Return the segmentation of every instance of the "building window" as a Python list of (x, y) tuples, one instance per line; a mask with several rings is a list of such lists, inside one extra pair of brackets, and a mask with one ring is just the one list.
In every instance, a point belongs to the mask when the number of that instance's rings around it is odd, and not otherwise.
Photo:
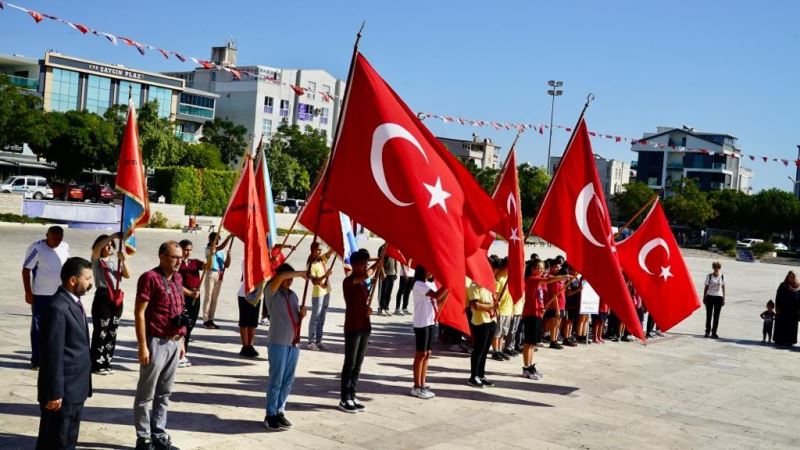
[(324, 108), (321, 108), (320, 119), (320, 124), (326, 124), (328, 123), (329, 115), (329, 110), (330, 109), (322, 107)]
[(51, 94), (51, 110), (61, 112), (78, 109), (79, 74), (76, 72), (62, 69), (54, 68), (52, 72)]
[(313, 113), (314, 109), (313, 105), (308, 104), (298, 103), (297, 112), (297, 117), (299, 121), (311, 121), (313, 118)]
[(279, 115), (282, 117), (288, 117), (289, 113), (289, 101), (287, 100), (281, 100), (280, 102), (280, 106)]
[(211, 81), (216, 81), (216, 74), (217, 76), (216, 71), (212, 71), (211, 74)]
[(263, 139), (267, 140), (271, 138), (272, 132), (272, 120), (270, 119), (263, 119), (262, 122), (262, 135)]
[(263, 111), (266, 113), (273, 113), (274, 98), (270, 97), (269, 98), (268, 96), (264, 98), (264, 104)]
[(169, 118), (171, 114), (172, 98), (172, 91), (169, 89), (152, 86), (149, 89), (148, 102), (157, 101), (158, 105), (158, 116), (161, 118)]
[(322, 85), (322, 92), (324, 92), (326, 94), (330, 94), (331, 90), (331, 87), (328, 85)]
[(129, 93), (130, 94), (135, 106), (138, 107), (141, 105), (141, 94), (142, 88), (141, 84), (125, 81), (120, 81), (119, 86), (118, 93), (117, 104), (127, 105)]
[(306, 94), (309, 99), (314, 100), (315, 98), (316, 87), (317, 87), (315, 82), (308, 81), (307, 93)]
[(111, 79), (92, 75), (89, 75), (87, 84), (85, 109), (90, 112), (100, 115), (104, 114), (110, 105), (111, 91)]

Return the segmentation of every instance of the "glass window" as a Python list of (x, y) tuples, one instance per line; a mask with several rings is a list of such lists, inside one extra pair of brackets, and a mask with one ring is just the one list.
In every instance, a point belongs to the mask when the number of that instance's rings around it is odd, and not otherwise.
[(264, 139), (268, 139), (271, 137), (272, 131), (272, 120), (270, 119), (263, 119), (262, 122), (262, 134)]
[(141, 106), (141, 96), (142, 88), (141, 84), (127, 81), (120, 81), (118, 95), (117, 104), (127, 105), (129, 92), (133, 100), (135, 106), (137, 107)]
[(169, 118), (171, 114), (172, 95), (172, 91), (169, 89), (152, 86), (149, 89), (148, 100), (149, 102), (156, 101), (158, 102), (158, 116), (162, 118)]
[(100, 115), (104, 114), (110, 105), (111, 93), (111, 79), (93, 75), (89, 75), (87, 84), (85, 109), (90, 112), (96, 113)]
[(322, 109), (321, 107), (320, 118), (320, 124), (326, 124), (328, 123), (329, 113), (329, 109), (324, 107)]
[(289, 101), (287, 100), (281, 100), (280, 103), (280, 110), (279, 112), (280, 116), (284, 117), (288, 117), (289, 113)]
[(272, 113), (273, 111), (274, 99), (271, 97), (269, 97), (268, 96), (264, 98), (264, 106), (263, 111), (266, 113)]
[(314, 82), (309, 81), (308, 83), (307, 94), (306, 94), (308, 98), (314, 100), (315, 98), (316, 87), (316, 83)]
[(52, 72), (51, 93), (51, 110), (61, 112), (78, 109), (79, 74), (76, 72), (62, 69), (54, 68)]
[(313, 118), (313, 112), (314, 108), (313, 105), (298, 103), (297, 112), (298, 120), (303, 121), (311, 121)]
[(331, 87), (328, 85), (322, 85), (322, 92), (327, 93), (325, 94), (330, 94), (331, 90)]

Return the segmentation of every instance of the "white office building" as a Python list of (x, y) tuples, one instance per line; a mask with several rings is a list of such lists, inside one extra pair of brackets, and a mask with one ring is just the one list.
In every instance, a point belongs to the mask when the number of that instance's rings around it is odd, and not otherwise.
[(474, 133), (472, 140), (466, 140), (442, 137), (437, 137), (438, 140), (443, 143), (452, 154), (466, 164), (471, 160), (478, 169), (487, 168), (494, 169), (499, 167), (499, 155), (501, 147), (492, 143), (491, 139), (486, 138), (482, 139)]
[[(605, 196), (609, 198), (619, 193), (624, 192), (625, 188), (624, 186), (630, 182), (631, 170), (631, 162), (612, 159), (607, 159), (599, 155), (594, 155), (596, 165)], [(562, 157), (550, 157), (550, 171), (554, 174), (560, 163)]]

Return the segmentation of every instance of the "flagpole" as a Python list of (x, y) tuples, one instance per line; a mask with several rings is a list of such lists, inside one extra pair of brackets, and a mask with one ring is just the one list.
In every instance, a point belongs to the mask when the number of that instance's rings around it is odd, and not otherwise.
[[(326, 162), (324, 172), (319, 173), (321, 177), (317, 187), (322, 189), (320, 194), (319, 211), (316, 222), (315, 229), (318, 229), (324, 204), (324, 198), (328, 183), (327, 171), (330, 167), (330, 163), (334, 155), (343, 125), (349, 101), (355, 64), (358, 54), (358, 47), (366, 21), (363, 21), (356, 36), (343, 98), (340, 116), (337, 122), (336, 129), (332, 140), (331, 151)], [(305, 307), (309, 282), (308, 277), (306, 277), (301, 304), (301, 307)], [(299, 334), (303, 319), (301, 316), (300, 318), (296, 332), (295, 342), (299, 342)], [(312, 243), (317, 241), (317, 234), (315, 230)], [(310, 272), (310, 261), (306, 267), (307, 272)], [(299, 218), (299, 211), (295, 221)], [(286, 238), (288, 240), (288, 233)]]
[(656, 192), (634, 215), (634, 216), (630, 219), (621, 227), (620, 227), (615, 235), (615, 239), (619, 237), (622, 232), (630, 227), (635, 220), (656, 202), (660, 195), (660, 192)]
[(319, 184), (321, 180), (323, 174), (326, 170), (330, 159), (330, 153), (325, 159), (320, 167), (313, 185), (306, 195), (305, 202), (301, 205), (296, 214), (290, 227), (284, 237), (284, 239), (281, 245), (283, 247), (287, 243), (289, 236), (294, 229), (297, 223), (302, 212), (305, 208), (311, 195)]
[[(122, 197), (122, 202), (120, 214), (120, 235), (119, 242), (120, 240), (118, 251), (124, 251), (125, 246), (124, 229), (125, 215), (124, 217), (125, 207), (125, 194)], [(114, 294), (116, 296), (118, 291), (122, 275), (122, 261), (118, 252), (118, 264), (115, 283)], [(132, 97), (132, 86), (129, 84), (128, 110), (129, 120), (132, 113), (133, 113), (130, 108)], [(141, 150), (137, 149), (140, 154), (140, 160), (143, 165), (143, 160), (141, 156)], [(138, 121), (137, 123), (137, 135), (138, 133)], [(146, 188), (145, 190), (145, 195), (147, 195)], [(144, 172), (144, 168), (142, 165), (142, 169)]]

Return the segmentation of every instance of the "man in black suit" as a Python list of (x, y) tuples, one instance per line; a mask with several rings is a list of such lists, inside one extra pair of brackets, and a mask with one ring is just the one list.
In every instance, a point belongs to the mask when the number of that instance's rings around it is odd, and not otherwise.
[(68, 258), (60, 271), (61, 285), (50, 300), (44, 311), (41, 329), (41, 345), (40, 368), (38, 376), (38, 397), (41, 413), (36, 449), (74, 449), (77, 443), (81, 416), (85, 400), (91, 395), (91, 362), (89, 346), (90, 342), (85, 311), (80, 298), (92, 288), (92, 267), (90, 262), (81, 257)]

